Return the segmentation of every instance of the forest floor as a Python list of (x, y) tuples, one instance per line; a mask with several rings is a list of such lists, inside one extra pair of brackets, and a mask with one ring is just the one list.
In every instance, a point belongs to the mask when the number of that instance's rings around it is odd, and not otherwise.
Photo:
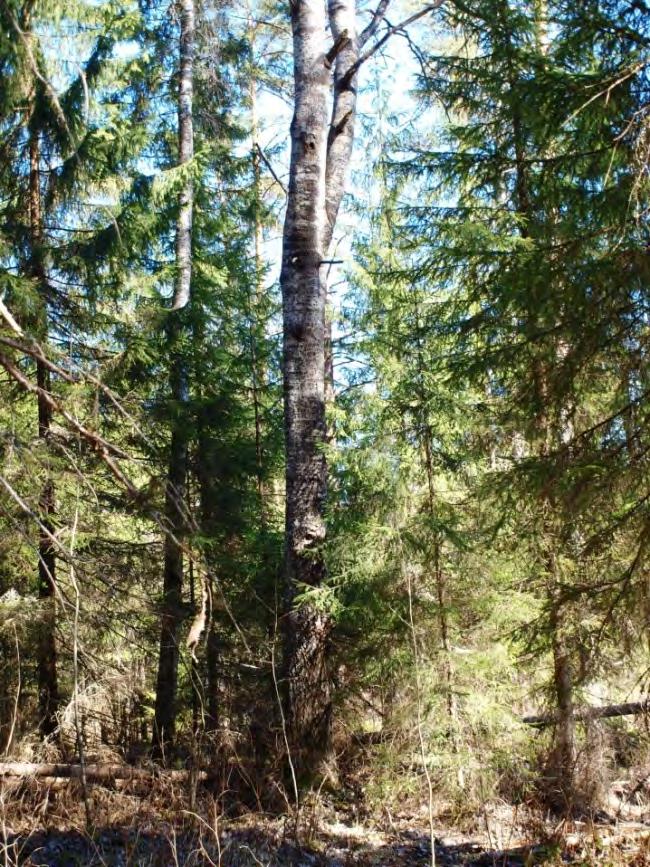
[[(425, 811), (360, 822), (347, 814), (304, 812), (297, 827), (294, 817), (273, 818), (254, 812), (238, 819), (223, 819), (207, 800), (191, 810), (162, 792), (151, 798), (93, 787), (89, 807), (94, 821), (87, 825), (82, 794), (72, 786), (57, 792), (40, 785), (37, 794), (3, 788), (0, 798), (0, 867), (47, 865), (51, 867), (202, 867), (380, 867), (425, 867), (432, 864), (429, 829)], [(650, 814), (634, 820), (558, 823), (527, 810), (497, 804), (485, 806), (470, 822), (445, 824), (442, 816), (436, 819), (435, 863), (441, 867), (530, 867), (543, 864), (614, 867), (650, 865)]]

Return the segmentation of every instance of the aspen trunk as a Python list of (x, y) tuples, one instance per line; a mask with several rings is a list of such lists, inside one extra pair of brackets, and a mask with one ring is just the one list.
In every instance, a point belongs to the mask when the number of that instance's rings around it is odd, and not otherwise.
[[(169, 462), (165, 498), (165, 514), (170, 533), (165, 536), (164, 548), (163, 602), (159, 659), (156, 692), (154, 736), (154, 754), (162, 758), (173, 745), (175, 732), (179, 645), (179, 632), (182, 618), (183, 554), (179, 542), (185, 530), (184, 509), (188, 446), (188, 422), (185, 411), (189, 401), (188, 375), (182, 344), (184, 309), (190, 301), (192, 265), (192, 235), (193, 189), (192, 180), (187, 178), (181, 191), (176, 231), (176, 279), (168, 332), (168, 342), (170, 350), (170, 391), (173, 404), (173, 415)], [(180, 60), (178, 106), (179, 165), (184, 165), (193, 158), (193, 122), (192, 118), (194, 35), (194, 0), (180, 0)]]
[[(43, 610), (43, 622), (39, 630), (38, 658), (39, 726), (42, 736), (51, 736), (57, 728), (56, 712), (59, 704), (57, 667), (56, 628), (56, 560), (51, 535), (54, 531), (53, 520), (55, 509), (55, 487), (47, 468), (47, 477), (39, 495), (39, 513), (42, 526), (39, 532), (38, 553), (38, 594)], [(42, 295), (40, 316), (37, 326), (39, 340), (44, 341), (47, 337), (47, 314), (46, 279), (42, 255), (42, 223), (40, 173), (40, 149), (38, 131), (31, 131), (29, 144), (30, 160), (29, 190), (30, 228), (30, 256), (29, 271)], [(38, 419), (38, 436), (46, 450), (49, 441), (51, 424), (51, 409), (42, 392), (50, 391), (50, 372), (43, 362), (37, 360), (36, 371), (39, 392), (37, 397)]]
[(283, 359), (286, 465), (286, 528), (285, 553), (287, 614), (284, 619), (285, 653), (284, 658), (287, 720), (294, 761), (301, 771), (314, 759), (328, 750), (331, 706), (331, 681), (326, 659), (332, 619), (309, 603), (295, 605), (295, 597), (301, 588), (318, 587), (326, 578), (322, 547), (325, 540), (324, 510), (327, 482), (326, 463), (322, 448), (325, 438), (325, 289), (320, 273), (324, 250), (325, 176), (330, 78), (325, 59), (326, 19), (324, 4), (298, 0), (291, 8), (293, 43), (295, 100), (291, 132), (291, 155), (289, 189), (283, 237), (281, 280), (283, 304)]
[[(330, 326), (326, 321), (327, 286), (322, 262), (331, 245), (353, 147), (360, 47), (376, 33), (388, 3), (382, 0), (369, 26), (357, 36), (355, 0), (328, 0), (326, 15), (325, 4), (296, 0), (291, 11), (294, 63), (294, 114), (291, 127), (290, 181), (284, 230), (281, 282), (283, 300), (284, 376), (286, 470), (286, 614), (284, 620), (284, 667), (288, 724), (296, 763), (313, 765), (313, 758), (326, 754), (329, 743), (332, 687), (328, 663), (328, 649), (332, 625), (330, 616), (311, 604), (294, 605), (297, 590), (321, 585), (326, 577), (322, 549), (325, 538), (324, 506), (327, 488), (327, 471), (323, 448), (327, 439), (325, 407), (327, 398), (333, 400), (333, 366)], [(326, 28), (329, 23), (333, 43), (326, 51)]]

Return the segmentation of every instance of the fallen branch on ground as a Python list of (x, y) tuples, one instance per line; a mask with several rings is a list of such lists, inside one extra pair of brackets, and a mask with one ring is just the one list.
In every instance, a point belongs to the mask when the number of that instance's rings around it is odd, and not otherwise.
[[(204, 771), (147, 769), (118, 764), (87, 764), (84, 769), (86, 779), (90, 782), (109, 782), (113, 780), (146, 780), (163, 779), (177, 781), (189, 780), (191, 776), (195, 779), (204, 780), (208, 778), (208, 774)], [(50, 763), (5, 762), (0, 764), (0, 777), (26, 778), (77, 779), (82, 779), (82, 766), (78, 764)]]
[[(576, 721), (586, 721), (604, 718), (611, 718), (629, 715), (634, 715), (650, 711), (650, 698), (640, 701), (596, 707), (582, 707), (575, 710), (573, 716)], [(554, 712), (546, 714), (526, 716), (522, 718), (522, 723), (533, 726), (543, 727), (555, 724), (558, 718)]]

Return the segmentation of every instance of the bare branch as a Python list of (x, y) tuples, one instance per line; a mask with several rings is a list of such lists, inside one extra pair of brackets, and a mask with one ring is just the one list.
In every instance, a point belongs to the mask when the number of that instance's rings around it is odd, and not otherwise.
[(419, 11), (410, 16), (396, 25), (390, 26), (384, 35), (365, 52), (361, 55), (358, 59), (350, 68), (339, 85), (343, 87), (347, 86), (362, 65), (368, 60), (396, 33), (404, 29), (418, 20), (442, 6), (444, 0), (436, 0), (436, 2), (428, 5)]
[(23, 337), (23, 332), (22, 330), (5, 304), (1, 297), (0, 300), (0, 314), (15, 333), (19, 336)]
[(381, 0), (374, 13), (371, 21), (359, 36), (358, 42), (360, 47), (363, 47), (368, 40), (373, 36), (374, 36), (389, 7), (391, 0)]
[(285, 186), (281, 180), (276, 173), (273, 167), (260, 145), (256, 142), (254, 146), (264, 163), (267, 167), (275, 181), (279, 185), (283, 192), (286, 197), (287, 194), (287, 190)]

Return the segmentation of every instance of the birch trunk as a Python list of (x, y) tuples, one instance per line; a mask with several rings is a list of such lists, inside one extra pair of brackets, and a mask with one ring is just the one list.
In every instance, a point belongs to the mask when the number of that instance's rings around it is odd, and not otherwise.
[(355, 0), (328, 0), (329, 21), (334, 45), (340, 44), (334, 63), (333, 82), (334, 88), (332, 109), (327, 141), (326, 168), (326, 216), (324, 236), (324, 251), (327, 252), (331, 244), (341, 203), (345, 190), (347, 176), (354, 140), (356, 113), (358, 73), (356, 69), (360, 51), (360, 41), (357, 34)]
[[(255, 281), (254, 294), (251, 301), (250, 324), (252, 392), (254, 415), (257, 480), (261, 528), (264, 533), (267, 527), (267, 494), (264, 476), (263, 435), (262, 424), (262, 396), (266, 375), (265, 367), (258, 354), (258, 340), (263, 328), (262, 311), (264, 269), (262, 255), (262, 203), (259, 128), (257, 105), (257, 84), (253, 68), (249, 74), (249, 96), (251, 107), (251, 131), (254, 207), (254, 235)], [(255, 53), (255, 29), (249, 13), (249, 38), (253, 57)]]
[[(170, 352), (170, 391), (173, 404), (173, 418), (165, 500), (165, 514), (170, 533), (165, 536), (164, 548), (163, 603), (159, 659), (156, 692), (154, 737), (154, 754), (161, 758), (174, 745), (179, 648), (179, 631), (182, 618), (183, 554), (179, 541), (185, 531), (184, 508), (187, 468), (188, 440), (188, 423), (186, 410), (189, 398), (188, 375), (182, 344), (184, 309), (190, 301), (192, 266), (192, 249), (193, 184), (191, 178), (186, 178), (181, 190), (176, 231), (176, 278), (168, 331), (168, 341)], [(192, 116), (194, 41), (194, 0), (180, 0), (180, 57), (178, 110), (179, 165), (186, 165), (193, 157), (193, 121)]]
[[(352, 72), (359, 58), (359, 42), (356, 30), (356, 0), (328, 0), (328, 11), (331, 33), (335, 45), (341, 45), (334, 62), (333, 83), (334, 87), (331, 116), (328, 134), (326, 164), (326, 217), (324, 235), (324, 252), (328, 252), (331, 246), (339, 210), (345, 190), (346, 179), (354, 141), (358, 73)], [(335, 399), (334, 370), (334, 358), (332, 338), (332, 325), (326, 312), (326, 337), (325, 358), (326, 380), (326, 405), (332, 405)], [(320, 278), (326, 283), (326, 272), (324, 268)], [(325, 292), (327, 299), (327, 286)]]

